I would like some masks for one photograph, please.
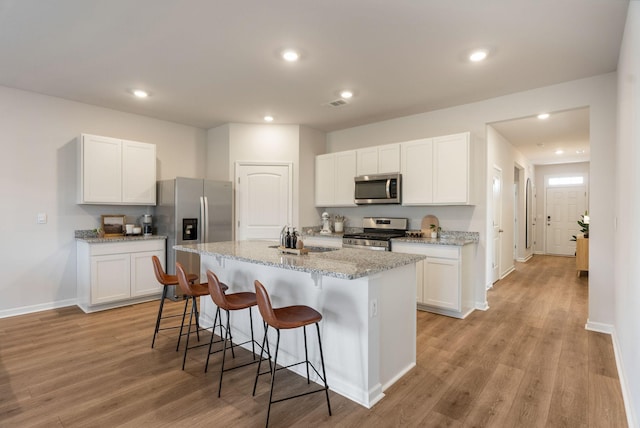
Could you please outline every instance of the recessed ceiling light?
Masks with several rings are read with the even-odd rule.
[[[293,50],[289,49],[282,52],[282,57],[285,61],[292,62],[296,62],[299,58],[300,57],[299,53]]]
[[[576,154],[584,154],[585,152],[585,150],[583,149],[578,149],[577,151],[576,149]]]
[[[537,118],[543,120],[548,118],[551,116],[547,113],[542,113],[538,115]]]
[[[557,149],[555,152],[555,154],[560,155],[564,153],[565,152],[561,149]]]
[[[349,90],[344,90],[340,92],[340,96],[345,99],[349,99],[353,97],[353,92]]]
[[[487,58],[488,52],[485,50],[479,50],[472,52],[469,57],[469,60],[473,62],[478,62],[482,61]]]
[[[132,92],[134,96],[135,96],[139,98],[145,98],[149,96],[148,92],[145,91],[140,89],[134,89]]]
[[[264,115],[264,120],[267,122],[272,122],[274,119],[274,117],[269,115],[265,116]]]

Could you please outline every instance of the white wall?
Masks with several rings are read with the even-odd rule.
[[[536,244],[535,251],[540,254],[545,254],[546,227],[545,198],[545,176],[580,175],[584,175],[588,178],[586,183],[587,191],[587,207],[589,207],[590,200],[589,193],[589,185],[590,179],[589,174],[590,162],[578,162],[572,163],[548,165],[539,165],[535,167],[536,180],[535,184],[537,204],[536,205],[536,229],[535,240]]]
[[[619,369],[624,394],[626,399],[629,424],[632,428],[640,426],[640,265],[640,229],[637,222],[640,217],[640,173],[637,168],[640,163],[640,54],[640,2],[631,1],[629,5],[627,19],[618,68],[619,77],[618,86],[618,122],[617,167],[616,196],[615,205],[606,207],[613,212],[618,225],[613,232],[615,239],[614,276],[608,281],[615,293],[615,321],[614,344],[619,361]],[[600,263],[599,259],[591,256],[590,265]],[[593,222],[590,227],[590,237],[596,232]],[[592,194],[592,210],[598,202]],[[592,154],[592,164],[596,160]]]
[[[483,259],[477,267],[480,276],[486,279],[486,247],[487,199],[486,192],[489,182],[486,172],[488,162],[485,136],[487,123],[531,116],[543,111],[559,111],[590,106],[591,166],[592,185],[591,190],[591,238],[590,259],[600,261],[593,264],[590,274],[589,322],[593,325],[612,326],[614,321],[613,294],[610,286],[613,275],[613,214],[610,208],[615,200],[611,191],[614,187],[615,155],[613,148],[616,136],[616,74],[612,73],[593,77],[545,87],[456,107],[389,120],[333,132],[327,134],[327,148],[331,152],[466,131],[470,131],[479,156],[476,156],[476,164],[484,173],[479,174],[484,184],[484,195],[471,213],[466,212],[466,207],[455,209],[451,214],[464,216],[471,214],[467,230],[480,232],[479,256]]]
[[[320,221],[321,210],[315,208],[315,156],[326,152],[326,133],[304,126],[300,126],[299,173],[299,184],[300,192],[298,196],[299,216],[298,227],[313,226]]]
[[[487,168],[490,172],[495,166],[502,170],[502,208],[501,215],[502,223],[501,227],[503,231],[501,239],[500,264],[499,277],[503,277],[515,268],[513,247],[517,236],[519,253],[518,258],[525,259],[532,254],[533,247],[527,249],[525,245],[524,234],[526,223],[524,214],[525,208],[525,194],[524,187],[527,178],[534,179],[533,172],[533,165],[505,138],[491,126],[487,126]],[[487,235],[491,237],[492,199],[492,192],[487,191]],[[518,182],[519,190],[519,200],[515,202],[514,188],[515,176],[514,167],[522,168]],[[514,218],[516,205],[520,214],[518,230],[514,230]],[[493,240],[487,239],[487,255],[491,256],[493,249]],[[488,272],[487,285],[491,283],[490,271]],[[488,263],[487,267],[488,271],[492,264]]]
[[[3,161],[0,170],[0,194],[3,200],[0,212],[0,245],[2,280],[0,284],[0,317],[27,311],[74,304],[76,295],[76,274],[74,229],[94,229],[99,226],[101,214],[126,214],[129,222],[152,208],[142,207],[116,207],[76,205],[76,138],[83,132],[157,144],[158,178],[171,178],[177,175],[196,176],[204,174],[205,131],[196,128],[4,87],[0,87],[0,145]],[[36,215],[40,211],[48,214],[48,224],[36,224]]]
[[[207,157],[206,168],[206,178],[214,180],[221,180],[225,181],[233,179],[233,165],[229,160],[229,141],[230,125],[226,124],[218,127],[207,130],[207,148],[206,153]]]

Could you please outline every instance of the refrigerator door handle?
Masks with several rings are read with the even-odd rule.
[[[208,198],[209,197],[205,196],[203,197],[204,201],[203,205],[204,207],[204,221],[203,219],[204,233],[203,235],[204,239],[203,243],[209,242],[209,231],[208,227],[209,223],[209,209]]]
[[[200,237],[199,242],[202,243],[206,242],[205,239],[206,228],[205,209],[205,204],[204,197],[200,195]]]

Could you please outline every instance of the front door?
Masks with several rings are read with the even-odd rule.
[[[575,241],[572,241],[572,236],[577,234],[579,230],[577,222],[585,212],[586,206],[586,190],[585,186],[570,186],[566,187],[551,187],[547,189],[546,196],[546,254],[563,255],[571,256],[575,255]]]
[[[263,239],[268,240],[278,240],[282,227],[287,224],[292,224],[292,183],[291,164],[268,164],[244,163],[238,162],[236,166],[236,186],[237,240]]]

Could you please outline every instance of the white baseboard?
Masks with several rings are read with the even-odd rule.
[[[483,302],[476,302],[475,305],[475,309],[479,310],[486,311],[489,309],[489,306],[487,301]]]
[[[521,262],[526,262],[532,258],[533,256],[533,254],[531,254],[523,258],[517,258],[516,261]]]
[[[613,334],[614,330],[614,326],[610,324],[609,324],[594,322],[587,320],[585,327],[586,330],[602,333],[609,334]]]
[[[501,275],[500,276],[501,281],[503,279],[513,272],[515,271],[515,266],[511,266],[508,270]]]
[[[634,409],[631,404],[631,393],[628,385],[627,378],[625,374],[624,365],[622,364],[621,351],[615,327],[613,325],[602,323],[592,322],[588,320],[585,329],[591,331],[607,334],[611,335],[614,353],[623,399],[628,425],[631,428],[638,427],[637,420],[637,416]]]
[[[0,319],[10,317],[32,313],[38,312],[46,310],[55,309],[64,307],[73,306],[77,304],[77,299],[73,298],[75,299],[70,299],[28,306],[4,310],[0,310]]]
[[[612,334],[611,333],[614,352],[618,374],[620,380],[620,384],[627,417],[627,421],[629,428],[638,427],[637,419],[638,415],[635,414],[635,410],[631,404],[631,394],[622,362],[621,355],[621,349],[620,349],[616,331],[614,327]]]

